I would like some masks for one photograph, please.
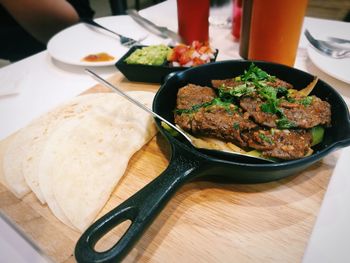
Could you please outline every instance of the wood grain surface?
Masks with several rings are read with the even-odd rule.
[[[333,153],[303,172],[279,181],[261,184],[235,184],[216,178],[198,179],[187,184],[179,190],[124,260],[124,262],[294,262],[301,262],[306,245],[309,238],[333,169],[337,159],[337,153]],[[28,195],[22,200],[17,199],[4,185],[0,184],[0,210],[21,229],[55,262],[74,262],[73,250],[80,234],[66,226],[54,217],[46,205],[42,206],[32,193]],[[159,134],[134,155],[130,161],[126,172],[100,215],[106,213],[136,192],[156,177],[167,167],[170,152],[168,142]],[[110,80],[125,90],[157,90],[160,86],[141,83],[130,83],[118,73]],[[96,247],[100,250],[108,248],[117,240],[127,225],[122,225],[108,234]],[[0,167],[2,167],[2,157],[5,149],[12,136],[0,142]],[[106,89],[97,85],[86,92],[105,92]]]

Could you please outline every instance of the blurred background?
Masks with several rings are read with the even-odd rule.
[[[328,19],[344,21],[350,22],[350,0],[309,0],[308,8],[306,15],[310,17],[314,17]],[[107,16],[112,14],[111,9],[110,2],[126,2],[128,8],[134,8],[139,7],[140,9],[145,8],[154,4],[162,0],[89,0],[96,13],[95,17]],[[227,3],[228,0],[212,0],[212,3],[219,5]]]
[[[348,0],[309,0],[308,8],[307,11],[306,15],[312,17],[322,18],[327,19],[345,21],[350,22],[350,1]]]
[[[336,20],[350,22],[350,0],[308,0],[308,8],[305,16],[327,19]],[[100,17],[109,16],[115,14],[120,14],[127,9],[142,9],[158,3],[165,0],[90,0],[90,4],[95,11],[95,18]],[[232,0],[211,0],[212,5],[217,6],[225,5]],[[0,59],[0,67],[10,64],[5,60]]]

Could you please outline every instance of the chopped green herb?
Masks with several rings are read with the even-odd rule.
[[[288,96],[287,95],[286,100],[291,103],[297,102],[296,101],[296,99],[292,97]]]
[[[312,102],[313,98],[312,96],[309,96],[305,97],[298,101],[298,103],[303,105],[305,106],[309,106]]]
[[[274,88],[270,86],[265,85],[267,86],[262,86],[258,91],[258,92],[261,96],[267,100],[277,100],[277,89]]]
[[[274,114],[280,112],[280,108],[279,110],[277,103],[277,100],[273,101],[269,101],[265,103],[264,102],[261,106],[261,110],[266,113],[269,113]]]
[[[273,114],[278,113],[281,111],[278,107],[279,103],[279,99],[277,99],[277,89],[274,88],[270,86],[263,86],[259,89],[258,93],[267,101],[265,103],[261,105],[261,110],[266,113],[270,113]]]
[[[225,108],[226,111],[231,114],[234,113],[231,111],[235,110],[233,111],[237,110],[237,106],[235,105],[231,102],[229,102],[221,100],[221,98],[217,97],[218,98],[214,98],[212,101],[194,105],[189,109],[176,109],[173,111],[177,114],[189,114],[197,112],[200,108],[208,108],[214,106],[219,106]],[[232,110],[232,105],[234,106]]]
[[[209,106],[211,102],[207,102],[205,103],[193,105],[190,109],[176,109],[173,111],[177,114],[184,114],[182,113],[188,114],[196,112],[201,108],[204,107]]]
[[[232,110],[237,110],[237,106],[233,104],[229,101],[224,101],[217,97],[212,100],[209,105],[205,106],[207,108],[214,106],[219,106],[225,108],[225,109],[229,114],[233,114],[233,112]],[[234,106],[233,109],[232,108],[232,106]]]
[[[229,102],[223,101],[222,101],[219,97],[215,98],[211,101],[209,105],[205,107],[215,106],[215,105],[224,107],[227,108],[225,107],[230,107],[231,103]]]
[[[273,140],[267,136],[263,133],[259,133],[259,135],[260,139],[261,139],[266,142],[270,144],[273,144]]]
[[[287,96],[288,94],[288,89],[284,87],[280,86],[276,88],[277,92],[277,97]]]
[[[281,129],[288,129],[297,127],[297,125],[293,122],[292,122],[289,120],[284,116],[281,117],[283,118],[278,119],[276,122],[278,128]]]
[[[245,72],[241,75],[241,79],[244,81],[258,81],[267,80],[272,81],[276,78],[254,65],[256,64],[252,63],[249,68],[248,71],[243,71]]]
[[[235,97],[239,97],[252,94],[255,90],[255,87],[253,86],[248,86],[245,82],[244,84],[233,87],[231,87],[219,88],[219,97],[223,97],[227,95],[229,95]]]
[[[235,122],[234,124],[233,122],[233,128],[236,130],[240,129],[239,128],[239,123]]]

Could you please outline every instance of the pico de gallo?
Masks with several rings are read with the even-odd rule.
[[[209,45],[209,43],[205,43],[197,41],[193,41],[191,45],[179,44],[172,48],[172,49],[168,54],[167,60],[171,63],[172,66],[177,67],[190,67],[208,63],[215,57],[215,51]]]
[[[144,47],[137,49],[130,55],[124,60],[128,64],[138,64],[159,66],[160,65],[165,65],[172,67],[188,67],[197,66],[203,64],[208,63],[214,60],[216,51],[210,47],[208,43],[203,43],[198,41],[194,41],[191,45],[179,44],[173,47],[169,47],[162,44],[158,45],[153,45]]]

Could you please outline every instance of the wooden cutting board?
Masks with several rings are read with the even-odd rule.
[[[124,262],[293,262],[301,262],[309,238],[333,169],[338,155],[335,152],[301,173],[276,182],[249,185],[232,183],[216,178],[192,181],[179,190],[124,260]],[[28,195],[22,200],[17,199],[4,185],[0,184],[0,210],[8,217],[55,262],[74,262],[73,250],[80,234],[66,226],[54,217],[46,205],[42,206],[32,193]],[[159,133],[155,138],[132,157],[125,174],[101,213],[101,215],[112,209],[155,178],[167,167],[169,155],[169,145]],[[160,86],[147,84],[129,82],[118,73],[109,80],[125,90],[157,90]],[[123,225],[107,235],[97,246],[100,250],[110,247],[123,232]],[[2,167],[2,158],[5,149],[12,136],[0,142],[0,167]],[[86,92],[106,92],[105,88],[97,85]],[[0,176],[4,173],[0,169]]]

